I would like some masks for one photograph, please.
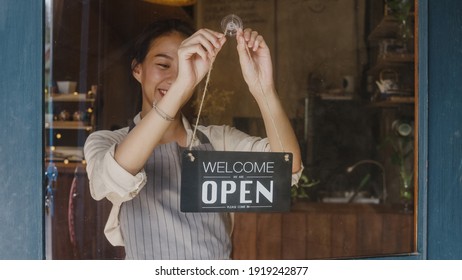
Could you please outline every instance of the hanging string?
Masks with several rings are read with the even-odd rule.
[[[193,133],[190,140],[189,150],[193,149],[192,148],[193,142],[195,138],[202,110],[208,86],[210,79],[212,69],[215,58],[210,62],[210,66],[208,71],[204,88],[202,95],[201,101],[198,112],[196,122],[194,128]],[[225,37],[228,31],[228,27],[227,25],[224,31],[224,32]],[[193,160],[192,154],[191,156],[190,154],[191,160]]]
[[[214,60],[213,59],[210,63],[210,66],[208,71],[204,88],[202,95],[201,101],[198,112],[196,121],[193,132],[190,142],[189,149],[190,150],[192,149],[193,141],[195,138],[199,121],[203,106],[209,82]]]

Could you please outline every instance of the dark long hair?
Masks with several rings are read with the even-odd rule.
[[[151,43],[159,37],[173,32],[178,32],[188,37],[192,35],[195,31],[194,27],[190,23],[180,19],[165,19],[154,22],[147,26],[134,42],[131,53],[132,70],[138,64],[143,63],[149,50]]]

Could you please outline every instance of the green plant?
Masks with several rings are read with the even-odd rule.
[[[314,180],[310,179],[306,172],[303,172],[299,180],[296,184],[292,186],[291,191],[291,196],[293,199],[298,198],[309,198],[308,189],[313,187],[318,184],[319,184],[320,180]]]
[[[401,200],[408,202],[412,200],[413,196],[412,190],[413,172],[412,162],[410,163],[409,161],[413,155],[414,149],[414,141],[412,125],[405,122],[395,121],[392,125],[393,132],[385,138],[383,145],[387,145],[392,148],[391,163],[398,166],[401,183],[400,188],[400,196]]]
[[[386,3],[388,7],[390,14],[396,18],[399,22],[400,32],[400,36],[405,40],[413,37],[413,33],[410,26],[409,21],[409,16],[411,11],[413,0],[387,0]]]
[[[396,16],[403,15],[409,15],[412,5],[413,0],[387,0],[386,3],[389,8],[390,12],[394,15],[398,15]]]

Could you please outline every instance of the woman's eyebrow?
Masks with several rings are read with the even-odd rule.
[[[172,60],[173,60],[173,57],[167,54],[161,53],[157,54],[156,53],[155,57],[159,57],[166,58]]]

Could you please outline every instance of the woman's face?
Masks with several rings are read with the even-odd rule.
[[[172,32],[157,38],[151,43],[150,48],[143,63],[136,65],[133,71],[133,75],[141,83],[143,97],[142,108],[142,116],[151,110],[153,102],[158,102],[167,92],[175,79],[176,79],[178,71],[178,56],[177,52],[181,42],[186,38],[183,34],[176,32]]]

